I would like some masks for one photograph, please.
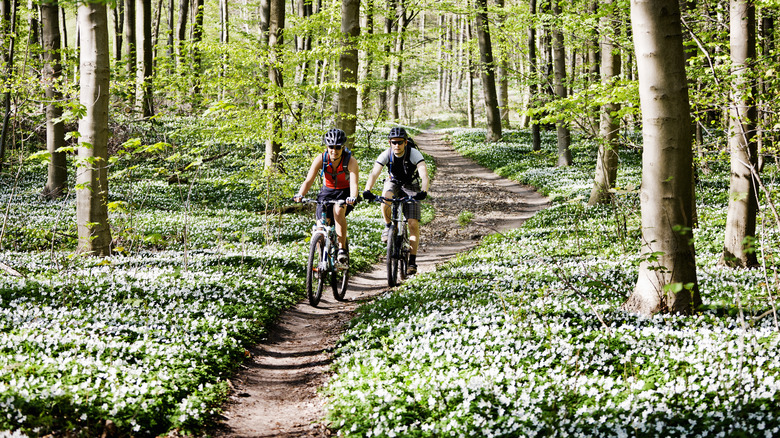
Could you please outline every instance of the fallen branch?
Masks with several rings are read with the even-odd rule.
[[[19,272],[8,265],[0,261],[0,269],[1,269],[8,274],[15,277],[19,277],[21,278],[25,276]]]

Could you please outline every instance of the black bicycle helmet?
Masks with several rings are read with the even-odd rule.
[[[388,139],[397,138],[401,138],[408,139],[408,137],[407,133],[403,127],[392,127],[388,135]]]
[[[345,132],[342,130],[337,128],[333,128],[328,131],[324,134],[323,139],[324,144],[329,146],[336,145],[343,145],[347,140]]]

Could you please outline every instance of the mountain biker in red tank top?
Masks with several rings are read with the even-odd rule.
[[[358,192],[359,168],[356,160],[349,151],[344,148],[347,139],[345,134],[342,130],[333,128],[327,131],[323,137],[323,143],[327,146],[327,150],[313,159],[306,178],[294,198],[295,202],[300,202],[312,186],[317,175],[321,173],[324,180],[324,184],[317,198],[319,201],[330,200],[346,200],[346,205],[328,205],[326,212],[329,220],[335,220],[335,227],[338,238],[339,250],[337,257],[339,263],[346,264],[348,260],[348,252],[346,248],[347,228],[346,216],[351,212],[357,200]],[[322,206],[318,205],[316,218],[321,218]]]
[[[389,148],[379,155],[366,183],[363,195],[364,199],[370,200],[375,197],[370,191],[376,182],[383,168],[387,166],[389,178],[385,179],[383,190],[383,197],[388,198],[395,198],[407,196],[411,196],[418,200],[426,199],[429,186],[429,179],[425,162],[423,156],[417,148],[411,146],[412,141],[403,127],[393,127],[388,134]],[[417,273],[416,256],[420,239],[419,219],[421,215],[419,203],[406,203],[403,208],[404,217],[407,219],[409,230],[410,255],[407,273],[411,275]],[[382,239],[386,242],[388,229],[391,225],[391,214],[390,203],[383,203],[382,208],[382,214],[386,224],[386,228],[382,235]]]

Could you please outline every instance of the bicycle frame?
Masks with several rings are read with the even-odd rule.
[[[391,203],[391,234],[388,235],[387,258],[387,274],[388,284],[391,288],[397,284],[397,278],[399,271],[402,279],[406,278],[406,272],[409,256],[411,252],[411,246],[409,242],[408,220],[403,214],[401,206],[405,203],[412,203],[417,201],[414,198],[407,196],[400,198],[393,198],[377,197],[376,202],[387,202]]]
[[[311,245],[307,269],[306,285],[307,295],[312,306],[317,306],[321,298],[323,286],[326,282],[330,282],[333,292],[334,298],[339,301],[343,300],[347,289],[349,274],[346,266],[336,264],[336,254],[338,250],[338,243],[335,224],[328,224],[327,211],[323,207],[320,219],[316,219],[316,223],[313,227],[311,237]],[[325,207],[331,204],[343,205],[345,201],[320,201],[309,199],[302,199],[301,202],[319,204]],[[316,275],[316,290],[314,285]]]

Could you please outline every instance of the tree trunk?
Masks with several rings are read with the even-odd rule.
[[[403,1],[400,1],[399,10],[397,16],[398,23],[397,25],[395,53],[397,57],[397,61],[395,65],[394,79],[389,104],[393,120],[400,121],[400,104],[399,100],[402,83],[404,47],[405,41],[405,32],[408,25],[408,16],[406,7]]]
[[[470,43],[473,38],[473,29],[470,20],[464,20],[468,23],[466,24],[467,42],[466,56],[467,60],[467,73],[466,77],[467,81],[467,104],[468,106],[467,110],[469,127],[474,128],[476,123],[473,80],[474,72],[474,64],[473,60],[474,56],[472,52]]]
[[[268,41],[269,35],[268,35],[270,23],[270,16],[271,0],[260,0],[259,5],[259,22],[261,38],[267,43]]]
[[[537,66],[536,39],[536,32],[535,23],[532,22],[528,29],[528,54],[530,82],[529,87],[529,106],[532,108],[536,107],[539,76]],[[530,124],[532,141],[532,151],[541,151],[540,127],[534,120],[530,120]],[[530,13],[532,17],[536,17],[536,0],[530,0]]]
[[[176,61],[177,69],[181,75],[183,74],[185,65],[184,46],[187,36],[187,31],[188,15],[190,8],[190,0],[179,0],[179,12],[176,30],[177,39],[176,52]]]
[[[64,122],[59,120],[62,115],[62,109],[60,105],[62,94],[59,83],[62,71],[60,54],[61,46],[61,39],[59,23],[59,4],[55,2],[43,2],[40,6],[43,29],[42,37],[44,54],[43,81],[46,88],[46,132],[47,150],[51,156],[48,165],[47,182],[43,190],[43,195],[51,199],[59,197],[63,194],[67,186],[67,160],[66,153],[58,150],[65,144]]]
[[[270,63],[268,71],[268,75],[271,88],[267,94],[271,100],[268,106],[270,113],[270,127],[269,132],[270,136],[266,141],[264,164],[267,172],[277,172],[278,156],[281,150],[281,146],[283,97],[281,92],[283,85],[283,78],[279,67],[282,62],[283,40],[283,32],[285,24],[285,0],[271,0],[269,11],[268,43],[269,47]]]
[[[359,18],[360,0],[343,0],[341,10],[341,32],[345,49],[341,53],[339,61],[340,66],[339,75],[339,108],[337,116],[337,126],[344,131],[348,139],[347,145],[351,146],[356,128],[358,91],[357,92],[358,74],[358,53],[357,40],[360,34]]]
[[[29,16],[28,21],[29,28],[28,47],[39,46],[41,45],[40,36],[40,20],[38,16],[39,12],[38,6],[37,2],[33,2],[32,0],[28,0],[27,7]]]
[[[622,307],[628,311],[648,315],[661,311],[691,313],[701,301],[698,291],[694,247],[691,233],[693,185],[693,163],[690,127],[690,114],[683,48],[680,11],[678,0],[631,0],[631,19],[638,71],[643,132],[642,185],[640,197],[642,236],[642,259],[640,263],[637,283],[632,294]]]
[[[125,32],[125,51],[126,73],[128,79],[137,77],[137,61],[136,46],[138,38],[136,34],[137,28],[136,23],[137,19],[136,4],[136,0],[124,0],[124,23],[123,27]],[[126,96],[132,106],[135,94]]]
[[[224,99],[225,88],[222,84],[227,76],[229,68],[229,64],[228,45],[230,40],[229,31],[229,4],[228,0],[219,0],[220,24],[220,43],[222,47],[221,64],[219,72],[219,76],[222,80],[219,89],[219,95],[220,99]]]
[[[111,233],[109,228],[107,207],[108,189],[107,171],[108,159],[107,145],[109,136],[108,121],[109,97],[109,36],[106,6],[104,2],[97,1],[79,4],[78,13],[80,44],[80,103],[87,109],[79,124],[79,166],[77,170],[76,202],[79,251],[98,256],[109,256],[111,251]]]
[[[390,77],[390,71],[391,67],[390,63],[390,59],[386,57],[382,69],[382,85],[379,92],[379,110],[380,114],[387,115],[389,111],[388,92]],[[394,21],[397,5],[397,0],[388,0],[388,15],[385,19],[384,31],[386,35],[391,35],[393,30]],[[389,37],[383,48],[383,53],[389,54],[391,49]]]
[[[124,15],[124,1],[117,1],[115,8],[113,10],[115,43],[114,46],[114,58],[117,63],[121,62],[123,50],[123,27],[125,18]]]
[[[174,44],[175,20],[175,10],[176,4],[174,0],[167,0],[167,21],[169,29],[167,36],[167,42],[166,53],[170,64],[172,67],[174,60]],[[169,68],[169,73],[173,72]]]
[[[594,84],[599,81],[600,63],[599,36],[597,34],[592,40],[588,41],[587,50],[587,76],[589,84]],[[594,132],[597,128],[601,131],[598,107],[594,105],[594,110],[588,119],[588,128]],[[592,16],[597,16],[599,7],[599,1],[594,1],[589,5]],[[612,22],[604,23],[604,19],[602,16],[599,32],[604,42],[604,28],[605,24],[611,26]],[[602,2],[612,8],[613,0],[607,0]],[[614,11],[610,11],[609,15],[616,21],[616,15]],[[605,49],[602,45],[601,50]],[[618,73],[620,67],[618,64]]]
[[[447,106],[450,110],[452,107],[452,95],[453,73],[452,51],[453,49],[453,31],[455,18],[453,14],[449,14],[445,20],[447,24],[446,39],[446,47],[445,62],[447,66],[445,70],[444,92]]]
[[[200,96],[202,87],[201,82],[202,58],[199,44],[202,40],[205,9],[205,0],[195,0],[196,9],[195,10],[194,23],[192,31],[192,40],[193,46],[192,50],[193,70],[193,81],[194,79],[193,94],[196,96]]]
[[[729,266],[742,267],[757,265],[754,242],[756,226],[757,202],[757,186],[754,176],[757,166],[757,150],[755,139],[756,119],[757,115],[754,97],[757,91],[753,80],[756,51],[755,28],[755,7],[751,0],[730,0],[730,44],[733,76],[732,101],[730,108],[730,121],[729,144],[731,159],[731,174],[724,248],[721,263]]]
[[[11,97],[15,43],[16,37],[16,16],[18,4],[18,0],[0,0],[0,43],[0,52],[0,64],[3,68],[2,82],[2,87],[5,91],[3,94],[3,114],[2,127],[0,133],[0,172],[2,170],[6,154],[8,134],[11,111]]]
[[[775,95],[775,91],[770,84],[767,78],[761,77],[759,80],[760,92],[762,103],[760,106],[762,109],[758,116],[758,119],[760,128],[757,133],[759,154],[758,158],[759,162],[759,171],[763,170],[765,153],[772,150],[775,142],[775,138],[773,126],[774,117],[774,112],[766,109],[774,99]],[[773,15],[775,11],[764,9],[761,21],[762,47],[762,58],[766,59],[770,59],[774,52],[775,48],[774,35],[775,29],[775,19]]]
[[[444,77],[445,73],[445,69],[443,61],[445,56],[445,44],[446,36],[444,32],[440,31],[439,35],[438,54],[438,58],[440,61],[437,67],[437,94],[439,107],[443,107],[445,100],[444,89],[445,91],[445,82]],[[445,22],[445,13],[438,16],[438,25],[440,30],[444,28]]]
[[[611,114],[620,110],[620,103],[611,102],[604,105],[601,110],[600,127],[600,139],[594,183],[588,204],[593,205],[600,203],[609,203],[612,198],[610,190],[615,186],[618,164],[619,138],[618,140],[619,120]],[[607,87],[620,73],[621,61],[619,53],[619,47],[613,42],[609,32],[602,32],[601,55],[601,82]],[[605,29],[610,26],[614,16],[610,14],[601,18],[601,28]],[[604,5],[611,10],[613,4],[613,0],[605,0]]]
[[[500,114],[501,123],[503,128],[510,128],[509,111],[509,93],[507,65],[507,55],[503,44],[499,44],[499,60],[496,68],[498,83],[497,98]],[[503,34],[501,28],[505,20],[504,5],[504,0],[496,0],[496,6],[500,11],[496,19],[497,27],[500,30],[496,33],[499,35]]]
[[[490,32],[488,21],[486,0],[476,0],[475,6],[477,11],[476,18],[476,24],[478,43],[480,50],[480,63],[487,120],[487,133],[486,140],[489,142],[496,142],[501,140],[502,136],[502,131],[500,114],[498,104],[495,81],[495,64],[493,59],[493,55]]]
[[[371,87],[373,71],[372,73],[374,51],[370,50],[367,50],[363,52],[365,58],[364,65],[363,79],[362,83],[364,84],[361,90],[361,95],[359,99],[361,103],[361,107],[364,112],[368,113],[370,109],[371,95],[372,88]],[[371,40],[374,33],[374,4],[373,0],[366,0],[365,24],[364,28],[368,40]]]
[[[152,0],[136,0],[135,4],[136,20],[136,51],[137,55],[136,80],[136,105],[141,111],[144,118],[150,117],[154,115],[152,86],[153,72],[152,29]]]
[[[553,53],[554,83],[555,93],[558,99],[565,99],[567,96],[565,62],[565,53],[563,33],[557,24],[553,29]],[[559,119],[556,123],[558,154],[557,166],[570,166],[572,163],[572,156],[570,148],[571,139],[570,130],[566,121]],[[559,18],[561,14],[560,0],[556,0],[554,7],[554,14]]]

